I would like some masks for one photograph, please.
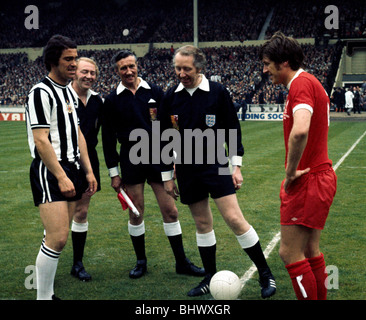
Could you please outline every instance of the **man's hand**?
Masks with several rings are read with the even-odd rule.
[[[239,166],[233,166],[232,177],[233,183],[236,190],[238,190],[240,189],[243,182],[243,179],[240,168]]]
[[[90,173],[86,175],[86,179],[88,183],[88,187],[85,192],[90,197],[96,193],[98,184],[96,179],[93,173]]]
[[[122,188],[122,180],[120,176],[118,174],[117,176],[111,177],[111,186],[118,194],[120,191],[121,186]]]
[[[286,193],[288,193],[288,189],[292,182],[294,181],[303,175],[308,173],[310,170],[310,168],[308,168],[304,170],[296,170],[295,174],[291,175],[290,174],[286,174],[286,178],[284,184],[284,189]]]
[[[166,192],[176,200],[178,199],[179,193],[178,189],[174,181],[174,179],[166,181],[164,181],[164,188]]]
[[[68,178],[66,174],[59,178],[58,180],[58,184],[60,191],[64,197],[71,198],[75,196],[76,195],[76,191],[74,185],[70,179]]]

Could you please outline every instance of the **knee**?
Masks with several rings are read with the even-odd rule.
[[[314,257],[316,257],[320,255],[321,253],[319,247],[317,246],[313,247],[309,246],[305,249],[305,257],[309,258]]]
[[[46,235],[46,245],[52,249],[53,249],[56,251],[61,252],[67,243],[68,233],[58,233],[60,234],[50,235]]]
[[[75,222],[79,223],[83,223],[86,222],[87,218],[87,214],[88,212],[87,208],[83,207],[79,208],[76,209],[78,210],[76,210],[73,218]]]
[[[178,210],[175,205],[173,206],[162,208],[162,211],[163,219],[165,223],[169,223],[176,222],[178,219]]]
[[[65,246],[67,241],[67,237],[61,237],[58,241],[57,245],[58,245],[59,250],[57,251],[62,251]]]
[[[250,225],[245,219],[241,211],[233,210],[234,211],[230,211],[225,214],[224,218],[227,224],[235,234],[239,235],[243,234],[249,230],[250,229]]]
[[[196,227],[197,232],[201,234],[205,234],[212,231],[213,229],[213,225],[212,221],[203,217],[195,217],[195,221]]]
[[[280,246],[279,251],[279,255],[281,259],[285,265],[289,264],[289,260],[290,256],[288,252],[289,251],[284,248],[285,247]]]

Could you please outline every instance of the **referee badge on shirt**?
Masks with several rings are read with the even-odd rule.
[[[149,108],[150,116],[150,120],[153,121],[157,120],[157,108]]]
[[[179,130],[178,119],[178,115],[171,115],[171,121],[174,129]]]
[[[213,127],[215,125],[216,121],[216,115],[206,115],[206,125],[209,127]]]

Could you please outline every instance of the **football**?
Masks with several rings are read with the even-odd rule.
[[[209,286],[212,297],[216,300],[233,300],[237,299],[240,293],[242,288],[242,284],[238,276],[233,272],[227,270],[223,270],[216,273],[212,278]]]

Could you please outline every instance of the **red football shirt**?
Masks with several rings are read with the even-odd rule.
[[[307,144],[299,163],[298,170],[303,170],[309,167],[313,169],[321,165],[328,164],[333,165],[328,156],[328,149],[327,145],[329,124],[329,112],[330,100],[325,90],[319,81],[312,75],[300,69],[288,85],[289,91],[284,112],[283,118],[284,138],[286,150],[286,154],[285,165],[287,165],[288,143],[289,137],[293,124],[293,115],[298,109],[305,108],[309,110],[312,114],[311,122],[309,131]]]

